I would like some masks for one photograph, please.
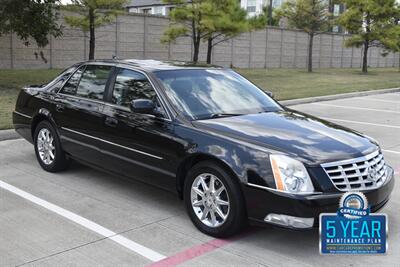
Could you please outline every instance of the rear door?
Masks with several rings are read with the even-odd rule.
[[[77,70],[59,92],[56,97],[55,112],[55,120],[60,129],[61,140],[64,150],[73,156],[81,160],[92,164],[101,165],[104,158],[101,153],[103,121],[103,115],[105,91],[112,71],[112,66],[102,65],[84,65]]]

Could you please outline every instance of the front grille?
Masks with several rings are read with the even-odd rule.
[[[374,189],[380,187],[385,181],[387,177],[387,170],[383,155],[379,150],[366,156],[343,161],[321,164],[321,165],[336,188],[341,191],[364,190]]]

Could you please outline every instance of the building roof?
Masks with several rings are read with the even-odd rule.
[[[127,7],[142,7],[155,6],[170,5],[161,0],[130,0],[126,6]],[[192,0],[187,0],[187,2],[190,2]]]
[[[162,1],[164,0],[132,0],[125,6],[130,7],[139,7],[152,6],[163,5],[167,5]]]

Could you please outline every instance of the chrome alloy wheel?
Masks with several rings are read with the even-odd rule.
[[[45,128],[42,128],[39,132],[37,138],[37,147],[39,156],[41,160],[44,164],[49,165],[53,163],[55,159],[55,152],[54,138],[51,133],[49,129]]]
[[[191,201],[192,207],[196,215],[200,220],[204,224],[209,227],[215,228],[223,224],[226,220],[229,214],[230,205],[229,198],[227,191],[221,180],[216,177],[214,174],[205,173],[197,176],[194,181],[191,188]]]

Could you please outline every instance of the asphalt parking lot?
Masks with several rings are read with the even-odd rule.
[[[23,139],[0,142],[0,266],[170,266],[174,265],[187,266],[364,266],[399,266],[400,260],[400,182],[396,183],[390,203],[381,211],[389,215],[389,249],[386,256],[322,256],[318,253],[318,230],[301,232],[278,229],[270,227],[260,228],[251,227],[235,238],[224,240],[214,239],[197,231],[184,211],[184,205],[175,195],[141,183],[129,181],[76,164],[63,173],[53,174],[44,172],[37,163],[32,146]],[[362,132],[376,139],[380,142],[387,163],[394,167],[398,180],[400,169],[400,92],[291,106],[291,108],[315,115]]]

